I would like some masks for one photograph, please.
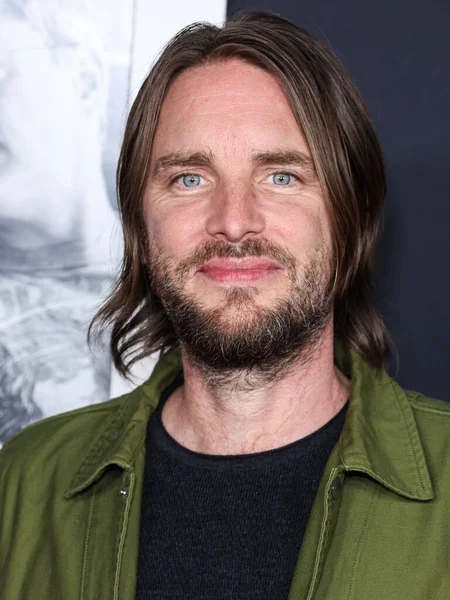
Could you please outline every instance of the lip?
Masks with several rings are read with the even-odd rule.
[[[268,259],[258,258],[247,258],[243,259],[214,259],[202,265],[198,272],[204,276],[215,281],[245,282],[257,280],[273,274],[281,270],[281,266],[277,263]]]

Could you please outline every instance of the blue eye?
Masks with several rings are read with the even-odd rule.
[[[200,185],[201,176],[194,174],[187,174],[182,177],[182,181],[184,186],[187,187],[195,187],[199,185]]]
[[[272,177],[273,183],[277,185],[281,185],[281,186],[289,184],[291,180],[291,176],[289,174],[285,173],[275,173]]]

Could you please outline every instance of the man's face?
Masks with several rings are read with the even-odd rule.
[[[72,49],[64,48],[50,49],[43,37],[24,20],[2,13],[0,20],[0,203],[1,223],[14,234],[13,245],[23,243],[28,247],[67,238],[75,220],[79,199],[74,197],[79,186],[75,176],[79,171],[78,145],[77,129],[80,125],[81,109],[75,84],[74,69],[71,63]],[[19,236],[14,228],[15,224],[20,226]]]
[[[224,63],[192,68],[182,73],[172,84],[163,105],[153,145],[149,178],[143,201],[144,215],[149,243],[148,264],[154,286],[186,350],[197,360],[219,369],[260,367],[264,369],[297,353],[323,328],[331,312],[330,281],[332,267],[331,236],[325,205],[307,145],[285,96],[276,79],[261,69],[235,59]]]

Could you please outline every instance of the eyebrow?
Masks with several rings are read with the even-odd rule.
[[[287,166],[289,165],[300,167],[315,174],[315,167],[312,158],[308,155],[306,153],[294,150],[276,150],[274,151],[264,152],[253,155],[252,159],[253,163],[259,166],[264,166],[272,164]]]
[[[170,153],[161,157],[156,160],[152,170],[152,177],[156,177],[172,167],[185,168],[207,166],[209,166],[213,163],[212,152],[195,152],[193,153]]]
[[[152,177],[155,178],[159,176],[169,169],[174,167],[181,168],[208,167],[214,163],[213,156],[211,151],[208,152],[180,153],[170,153],[161,157],[156,160],[152,170]],[[272,151],[254,153],[252,159],[252,163],[257,166],[264,166],[272,164],[286,166],[288,165],[300,167],[309,172],[315,173],[315,167],[312,158],[304,152],[293,150],[284,150],[279,149]]]

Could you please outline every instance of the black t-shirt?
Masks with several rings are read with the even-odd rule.
[[[345,418],[347,405],[330,421],[313,434],[278,449],[245,455],[215,456],[194,452],[180,445],[165,430],[161,417],[163,404],[182,380],[178,380],[164,392],[158,407],[149,420],[146,444],[146,461],[143,487],[136,600],[287,600],[294,570],[311,509],[326,462],[339,437]]]

